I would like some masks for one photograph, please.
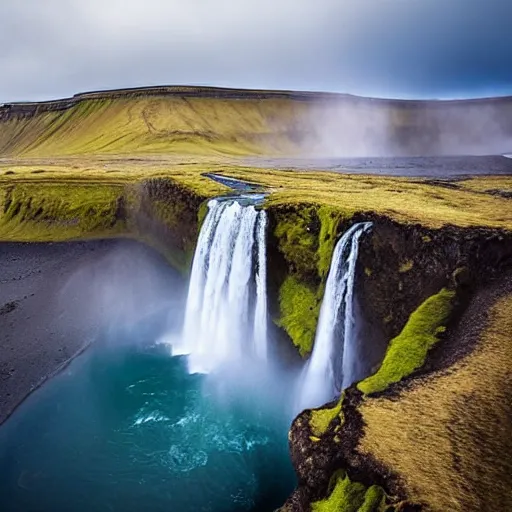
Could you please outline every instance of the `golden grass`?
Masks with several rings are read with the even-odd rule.
[[[192,157],[162,155],[158,157],[123,158],[119,157],[91,157],[45,158],[0,160],[0,183],[57,179],[68,181],[96,180],[111,183],[137,182],[150,177],[165,177],[173,179],[201,195],[210,196],[226,193],[229,189],[200,175],[205,172],[214,172],[255,183],[267,188],[271,193],[267,201],[268,205],[305,203],[329,207],[350,216],[355,212],[373,212],[390,217],[400,222],[419,223],[432,228],[438,228],[448,224],[464,227],[479,226],[512,229],[512,209],[509,199],[480,192],[489,188],[512,189],[512,177],[477,177],[464,181],[459,189],[446,188],[417,179],[363,175],[349,175],[331,172],[278,170],[246,167],[222,158]]]
[[[468,190],[479,192],[485,192],[497,190],[505,192],[512,193],[512,181],[509,176],[483,176],[478,179],[470,179],[457,182],[457,185]]]
[[[476,192],[466,189],[456,190],[430,184],[418,179],[341,174],[328,172],[267,170],[255,169],[234,169],[225,172],[236,178],[249,180],[270,188],[272,193],[268,201],[268,205],[286,203],[308,203],[334,207],[349,213],[360,212],[373,212],[385,215],[402,222],[417,222],[429,227],[436,228],[449,224],[465,227],[470,226],[482,226],[512,229],[512,211],[510,200]],[[502,182],[512,186],[512,177],[503,178]],[[467,183],[477,183],[483,178],[474,178]]]
[[[465,512],[512,510],[512,374],[510,368],[512,357],[512,295],[508,295],[497,302],[490,312],[490,322],[482,335],[476,350],[448,370],[419,380],[413,388],[401,392],[399,401],[385,398],[369,399],[359,408],[366,424],[359,451],[371,454],[401,476],[409,498],[416,502],[428,504],[426,510],[438,511]]]
[[[178,154],[214,155],[218,154],[243,155],[288,151],[295,146],[288,133],[293,129],[295,117],[307,107],[304,102],[276,98],[260,100],[253,99],[188,98],[176,96],[140,96],[112,99],[84,99],[65,111],[43,112],[28,118],[15,118],[0,123],[0,155],[12,156],[37,157],[64,155],[105,154],[109,155],[122,154],[126,155],[167,153]]]

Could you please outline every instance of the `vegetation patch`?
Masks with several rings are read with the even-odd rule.
[[[287,262],[291,273],[297,274],[300,278],[306,279],[317,273],[318,254],[319,242],[318,238],[319,230],[319,221],[313,206],[303,206],[305,207],[294,209],[280,209],[275,212],[276,224],[274,234],[278,241],[278,246],[279,250]]]
[[[294,272],[305,278],[312,275],[317,275],[322,282],[328,276],[332,256],[337,239],[338,228],[341,222],[347,218],[347,214],[342,209],[319,205],[298,205],[297,207],[287,208],[286,207],[275,210],[276,224],[274,235],[278,239],[279,249]]]
[[[279,292],[280,318],[276,321],[277,325],[283,328],[287,333],[303,357],[310,353],[313,346],[320,306],[320,302],[315,293],[309,286],[301,282],[294,276],[288,275],[281,286]]]
[[[386,495],[383,489],[377,485],[373,485],[366,491],[364,499],[363,504],[359,507],[358,512],[391,512],[394,507],[386,507]]]
[[[343,424],[343,416],[342,405],[344,397],[344,391],[335,406],[330,408],[320,408],[311,410],[310,425],[312,433],[317,437],[322,436],[328,430],[329,426],[338,416]]]
[[[413,269],[414,264],[412,260],[406,260],[400,265],[399,269],[399,273],[404,273],[408,272]]]
[[[385,357],[381,366],[375,374],[360,382],[357,386],[363,393],[368,394],[385,390],[391,384],[397,382],[409,375],[422,366],[429,350],[439,340],[439,334],[443,332],[452,309],[455,292],[447,289],[442,289],[441,291],[425,300],[411,315],[407,323],[400,334],[390,342]]]
[[[277,246],[287,265],[286,277],[280,288],[279,298],[280,314],[275,323],[285,330],[299,350],[301,355],[305,356],[310,353],[313,345],[320,306],[323,294],[325,281],[329,272],[332,255],[336,243],[340,224],[348,217],[343,209],[311,204],[301,204],[292,206],[282,205],[277,208],[271,208],[270,212],[275,222],[274,236],[277,240]]]
[[[365,427],[357,451],[361,457],[370,457],[386,467],[390,473],[397,475],[407,501],[424,504],[424,510],[441,511],[499,511],[512,510],[512,438],[510,434],[510,420],[512,412],[512,392],[510,366],[512,359],[512,345],[509,340],[512,329],[512,290],[510,277],[504,276],[496,286],[479,291],[455,327],[449,341],[455,344],[475,344],[473,349],[447,369],[427,374],[416,381],[414,385],[403,388],[398,396],[392,397],[384,395],[367,397],[359,408]]]
[[[317,268],[319,276],[322,280],[326,278],[329,272],[333,251],[337,241],[336,237],[340,222],[347,216],[339,209],[333,208],[326,206],[319,206],[316,211],[320,221],[320,232],[318,241],[317,258]]]
[[[255,183],[271,192],[266,201],[267,206],[275,210],[299,208],[309,204],[316,208],[325,207],[341,212],[346,219],[357,212],[383,215],[402,223],[417,224],[432,228],[439,228],[448,224],[461,227],[480,226],[508,229],[512,227],[509,199],[480,192],[489,188],[512,189],[512,177],[475,177],[464,181],[459,189],[449,189],[441,186],[424,183],[421,179],[394,177],[351,175],[330,172],[304,171],[296,172],[245,166],[228,161],[220,154],[206,157],[199,155],[181,154],[174,149],[172,153],[159,154],[158,158],[141,155],[133,155],[129,158],[113,154],[109,156],[94,156],[89,153],[82,156],[62,157],[40,158],[44,155],[34,152],[38,156],[37,165],[31,160],[9,160],[4,158],[0,165],[0,181],[8,182],[56,178],[75,181],[100,180],[112,182],[114,175],[117,182],[133,182],[145,180],[151,177],[170,178],[200,195],[211,197],[229,191],[226,187],[203,176],[205,171]],[[41,175],[30,172],[44,167],[46,172]],[[7,132],[0,131],[0,139],[5,136],[10,140]],[[11,171],[16,174],[7,176],[4,171]],[[430,237],[425,236],[425,243],[431,241]]]
[[[386,509],[385,494],[382,488],[375,485],[367,488],[361,483],[351,481],[344,471],[338,471],[333,476],[329,485],[330,489],[329,496],[322,500],[311,503],[311,512],[382,512]]]
[[[0,138],[0,154],[23,156],[55,156],[92,154],[101,155],[120,155],[161,154],[230,155],[269,154],[283,152],[289,153],[298,148],[293,136],[296,131],[296,117],[307,108],[305,103],[276,98],[266,99],[241,98],[236,101],[222,98],[162,96],[128,96],[116,98],[94,98],[82,99],[66,110],[41,111],[31,116],[17,117],[1,123]]]
[[[126,179],[128,174],[113,179],[94,171],[84,177],[85,170],[80,176],[64,179],[54,170],[49,171],[50,178],[28,179],[32,174],[29,170],[18,178],[0,179],[0,240],[26,242],[44,242],[124,236],[136,239],[154,248],[164,256],[172,266],[184,274],[188,272],[194,251],[198,226],[198,211],[206,196],[197,194],[195,190],[169,179],[143,179],[135,173],[135,184]]]
[[[337,173],[308,171],[295,172],[268,169],[260,170],[238,168],[229,171],[229,176],[239,179],[249,179],[253,182],[273,190],[267,201],[270,206],[309,204],[315,204],[338,209],[349,216],[357,212],[373,213],[386,216],[402,223],[420,224],[431,228],[439,228],[448,224],[462,227],[477,226],[508,228],[512,225],[512,216],[508,199],[500,196],[494,196],[473,190],[470,185],[477,188],[487,179],[475,177],[467,181],[468,188],[452,189],[437,185],[431,185],[420,179],[412,180],[404,177],[360,176]],[[512,177],[502,177],[502,187],[512,187]],[[426,236],[425,243],[430,241]]]
[[[48,183],[26,184],[19,183],[13,186],[3,186],[0,198],[0,236],[3,240],[24,241],[57,241],[78,238],[107,236],[121,233],[126,227],[119,213],[120,203],[124,187],[91,183],[84,184],[62,183]]]

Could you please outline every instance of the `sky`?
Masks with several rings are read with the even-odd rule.
[[[80,0],[0,0],[0,102],[57,98],[91,90],[169,84],[211,85],[233,87],[332,91],[371,96],[403,98],[464,98],[512,94],[512,0]]]

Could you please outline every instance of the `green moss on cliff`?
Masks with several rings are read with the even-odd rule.
[[[377,372],[361,382],[357,386],[363,393],[368,394],[383,391],[391,384],[399,381],[412,373],[423,365],[428,352],[433,345],[438,341],[439,334],[444,331],[445,325],[451,312],[455,292],[447,289],[442,289],[440,292],[428,298],[413,312],[401,333],[391,341],[382,364]]]
[[[274,235],[277,240],[278,249],[287,264],[287,276],[281,286],[279,294],[280,316],[275,322],[286,331],[303,356],[307,355],[312,349],[324,285],[329,269],[340,223],[347,217],[343,210],[326,206],[310,205],[299,205],[291,209],[284,207],[272,211],[275,221]]]
[[[21,241],[57,241],[76,238],[105,236],[119,234],[125,230],[124,220],[119,212],[123,194],[123,187],[90,182],[86,184],[60,183],[50,184],[46,183],[28,184],[21,183],[11,186],[4,186],[0,195],[0,238],[4,240]]]
[[[339,225],[344,216],[344,215],[340,210],[325,206],[322,206],[317,209],[317,214],[320,221],[320,232],[318,240],[317,259],[317,268],[319,276],[323,279],[327,277],[330,267],[332,255],[336,242],[336,236]]]
[[[276,225],[274,234],[278,241],[279,249],[290,266],[298,275],[305,276],[318,275],[321,280],[327,276],[330,266],[330,262],[336,241],[337,232],[340,223],[347,215],[342,209],[323,206],[312,205],[308,206],[303,205],[294,210],[276,212]]]
[[[292,271],[300,276],[304,276],[316,274],[317,266],[318,235],[314,232],[317,226],[317,221],[314,208],[310,206],[292,211],[276,212],[276,225],[274,234],[278,241],[278,247]]]
[[[386,495],[383,489],[376,485],[372,485],[366,492],[363,503],[358,510],[358,512],[383,512],[386,508],[386,502],[385,504]]]
[[[374,485],[367,489],[363,484],[356,482],[352,482],[348,476],[342,471],[336,472],[331,481],[330,486],[332,490],[328,497],[323,500],[311,503],[311,508],[312,512],[380,512],[385,510],[385,494],[381,487]]]
[[[344,398],[344,394],[343,392],[338,402],[334,407],[314,409],[311,411],[310,426],[313,433],[316,437],[323,435],[327,430],[329,426],[335,418],[340,417],[343,423],[342,403]]]
[[[208,200],[207,200],[203,202],[202,202],[199,208],[197,216],[198,224],[198,231],[199,231],[207,215],[209,209],[208,206]]]
[[[55,176],[47,177],[42,169],[38,176],[45,175],[37,180],[18,180],[8,183],[0,181],[0,240],[27,242],[61,241],[77,239],[122,236],[134,238],[154,248],[167,258],[170,264],[184,274],[188,273],[195,248],[198,211],[202,196],[198,196],[171,180],[149,180],[134,184],[114,181],[90,179],[64,181]]]
[[[293,276],[287,276],[280,289],[279,294],[279,298],[281,317],[276,323],[286,331],[302,356],[306,355],[311,351],[313,344],[315,335],[317,320],[319,312],[320,302],[312,289],[298,280]]]

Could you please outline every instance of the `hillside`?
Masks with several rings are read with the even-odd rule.
[[[512,132],[512,98],[500,98],[449,102],[382,100],[334,94],[278,91],[246,91],[226,89],[187,87],[158,87],[154,88],[86,93],[67,99],[37,103],[15,103],[0,106],[0,157],[41,157],[74,155],[181,154],[238,156],[243,155],[356,156],[360,155],[465,154],[499,153],[509,151]]]

